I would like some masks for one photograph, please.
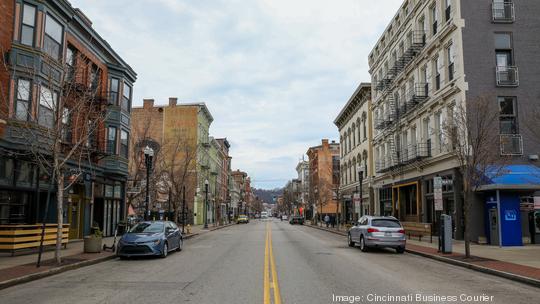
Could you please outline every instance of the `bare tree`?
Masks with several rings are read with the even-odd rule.
[[[170,131],[171,136],[166,139],[163,144],[163,153],[159,167],[160,172],[166,176],[169,182],[170,187],[170,198],[174,211],[174,219],[178,222],[179,215],[179,211],[186,207],[181,205],[183,194],[187,197],[194,195],[194,190],[192,186],[194,184],[196,176],[195,174],[196,170],[197,150],[191,143],[195,141],[190,136],[188,130],[177,128]]]
[[[104,123],[107,111],[107,101],[106,82],[99,67],[82,53],[71,53],[59,69],[59,61],[48,56],[43,56],[42,71],[36,71],[32,65],[24,68],[24,78],[18,78],[13,117],[15,135],[27,148],[24,156],[31,158],[39,171],[48,174],[50,185],[55,185],[57,205],[57,232],[55,258],[57,264],[61,263],[64,191],[80,181],[85,170],[82,166],[91,168],[98,162],[104,151]],[[3,67],[9,72],[9,64],[4,58]]]
[[[475,194],[485,180],[486,176],[495,177],[501,174],[508,159],[500,154],[501,139],[499,133],[499,114],[498,109],[491,100],[485,97],[478,97],[469,100],[464,104],[457,104],[443,125],[441,134],[449,152],[455,156],[459,171],[463,179],[463,190],[464,200],[463,204],[465,252],[466,257],[470,258],[470,240],[471,209],[475,198]]]

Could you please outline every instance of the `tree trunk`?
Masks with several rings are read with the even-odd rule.
[[[467,189],[464,193],[464,232],[465,250],[465,254],[466,258],[470,258],[470,232],[469,227],[470,209],[471,201],[470,203],[471,195],[471,194]]]
[[[340,199],[336,200],[336,216],[335,218],[337,230],[339,230],[340,221],[339,214],[340,214],[339,212],[339,208],[340,204],[339,200]]]
[[[63,230],[63,208],[64,178],[63,174],[57,170],[56,177],[57,175],[57,233],[56,242],[55,259],[57,264],[60,265],[61,263],[61,251]]]

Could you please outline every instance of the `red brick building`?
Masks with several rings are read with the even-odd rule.
[[[71,158],[65,171],[71,185],[63,196],[64,222],[70,223],[70,238],[81,238],[89,233],[91,224],[97,223],[106,235],[111,235],[119,221],[125,217],[125,187],[128,163],[132,90],[137,75],[131,68],[94,29],[89,18],[65,0],[29,1],[4,0],[0,4],[0,47],[2,62],[0,71],[0,224],[31,223],[41,222],[44,213],[55,215],[56,202],[52,202],[49,209],[45,211],[45,203],[48,186],[48,173],[41,170],[35,151],[30,151],[28,139],[20,135],[33,130],[38,135],[54,132],[61,135],[53,138],[60,141],[65,152],[80,144],[83,137],[85,142],[80,148],[88,157],[84,159]],[[99,120],[86,117],[87,110],[99,114]],[[39,151],[40,155],[47,159],[47,151]],[[56,222],[55,216],[48,216],[47,221]],[[91,106],[82,106],[87,100]]]

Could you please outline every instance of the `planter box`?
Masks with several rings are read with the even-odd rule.
[[[84,252],[87,253],[100,253],[102,250],[102,239],[103,238],[99,237],[88,236],[84,238]]]

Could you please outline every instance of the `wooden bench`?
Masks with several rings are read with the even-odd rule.
[[[432,225],[431,223],[409,222],[402,222],[405,232],[406,235],[408,235],[409,239],[413,236],[418,236],[419,240],[420,242],[422,238],[422,237],[429,236],[430,238],[430,243],[432,243]]]
[[[34,248],[38,248],[40,244],[42,229],[42,224],[36,224],[34,225],[0,225],[0,251],[10,251],[13,257],[16,250]],[[43,245],[45,246],[52,245],[56,245],[57,224],[46,224]],[[69,236],[69,224],[64,224],[62,230],[62,243],[66,249]]]

